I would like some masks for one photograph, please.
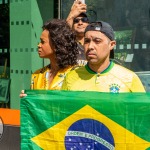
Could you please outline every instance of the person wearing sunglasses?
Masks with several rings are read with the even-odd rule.
[[[78,58],[78,65],[81,66],[85,65],[87,62],[85,57],[83,44],[84,42],[84,33],[85,29],[89,23],[89,20],[87,15],[86,12],[87,7],[85,3],[84,5],[80,0],[76,0],[75,2],[74,0],[73,6],[72,4],[71,10],[66,20],[67,21],[69,25],[76,34],[76,40],[78,44],[79,53]]]
[[[84,35],[84,47],[86,58],[88,62],[85,66],[80,67],[68,73],[65,78],[62,86],[61,90],[84,91],[91,91],[108,92],[113,93],[134,92],[145,92],[145,90],[138,76],[132,71],[124,67],[114,63],[110,58],[110,56],[113,56],[114,50],[113,50],[116,45],[115,37],[113,29],[108,23],[101,21],[99,22],[91,23],[86,27]]]

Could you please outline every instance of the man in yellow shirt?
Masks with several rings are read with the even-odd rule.
[[[86,58],[88,62],[85,66],[79,68],[68,73],[64,81],[62,86],[62,90],[84,91],[92,91],[109,92],[113,93],[130,92],[145,92],[145,90],[140,80],[136,74],[132,71],[127,69],[122,66],[116,64],[112,61],[110,59],[110,55],[113,55],[114,51],[113,50],[116,44],[113,28],[107,23],[102,21],[99,22],[89,24],[85,30],[85,38],[84,45]]]

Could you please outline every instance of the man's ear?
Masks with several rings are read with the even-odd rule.
[[[115,48],[114,47],[116,46],[116,41],[110,41],[110,48],[111,50]]]

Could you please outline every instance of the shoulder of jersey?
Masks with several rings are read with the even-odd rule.
[[[50,65],[46,65],[48,66],[44,66],[44,67],[39,69],[34,72],[34,74],[40,73],[44,73],[46,70],[50,69]]]

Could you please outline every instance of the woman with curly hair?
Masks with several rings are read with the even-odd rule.
[[[47,66],[36,71],[32,74],[31,83],[31,89],[35,89],[58,90],[60,89],[65,76],[77,63],[78,50],[76,41],[76,37],[74,33],[70,28],[66,21],[61,19],[53,19],[53,20],[46,22],[43,26],[43,31],[40,38],[41,41],[38,45],[38,53],[40,58],[46,58],[50,60],[50,64]],[[19,97],[23,97],[26,96],[23,89]]]

